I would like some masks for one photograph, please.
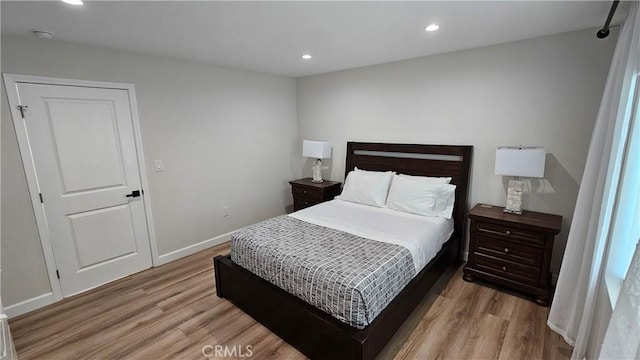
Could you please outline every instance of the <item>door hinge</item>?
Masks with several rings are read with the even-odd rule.
[[[58,270],[56,268],[56,274],[58,279],[60,279],[60,275]]]
[[[43,203],[43,198],[42,193],[39,193],[39,198],[41,203]]]
[[[19,110],[23,119],[25,118],[25,112],[27,111],[28,107],[27,105],[18,105],[17,107]]]

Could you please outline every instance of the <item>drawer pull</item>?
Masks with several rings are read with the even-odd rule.
[[[507,271],[507,269],[504,265],[502,268],[503,271]]]
[[[303,194],[307,194],[307,191],[305,190],[303,190]]]
[[[504,251],[505,253],[509,253],[509,249],[507,248],[505,248]]]
[[[500,235],[504,235],[508,236],[511,235],[511,232],[507,230],[508,231],[503,232],[486,229],[480,228],[479,230],[483,232],[489,233],[492,234]]]

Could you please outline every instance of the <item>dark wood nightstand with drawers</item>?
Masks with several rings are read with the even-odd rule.
[[[331,200],[341,192],[341,183],[339,182],[325,180],[321,183],[315,183],[311,181],[311,178],[303,178],[305,179],[294,180],[289,182],[292,187],[292,192],[294,203],[294,211],[296,211],[327,201]]]
[[[470,228],[469,256],[468,261],[463,271],[465,280],[472,281],[476,278],[480,278],[533,295],[536,303],[548,307],[551,293],[551,278],[549,270],[555,235],[560,232],[562,216],[526,211],[519,215],[503,212],[503,207],[482,204],[478,204],[467,214],[471,221]]]

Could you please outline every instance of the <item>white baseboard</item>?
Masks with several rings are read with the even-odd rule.
[[[50,292],[45,294],[29,299],[23,301],[6,307],[5,312],[9,318],[15,317],[37,309],[53,303],[56,301],[53,293]]]
[[[159,266],[206,249],[218,245],[231,239],[231,235],[238,230],[236,230],[201,242],[159,256],[157,259],[154,259],[154,267]],[[5,312],[9,318],[15,317],[56,302],[55,295],[51,292],[5,307]]]
[[[220,244],[227,241],[231,241],[231,235],[238,230],[236,230],[229,232],[207,240],[202,241],[198,243],[167,253],[168,254],[159,255],[157,259],[154,259],[154,267],[162,265],[181,258]]]

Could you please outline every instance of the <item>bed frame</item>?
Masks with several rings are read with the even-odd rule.
[[[451,183],[457,185],[454,212],[454,232],[435,257],[425,267],[380,314],[370,325],[361,330],[353,328],[257,276],[232,262],[229,256],[216,256],[214,260],[216,291],[218,297],[225,298],[307,356],[312,359],[374,359],[434,285],[443,275],[451,264],[459,264],[462,259],[462,247],[464,235],[472,146],[444,145],[420,145],[348,142],[345,175],[356,167],[360,169],[376,171],[390,170],[405,174],[425,176],[452,176]]]

